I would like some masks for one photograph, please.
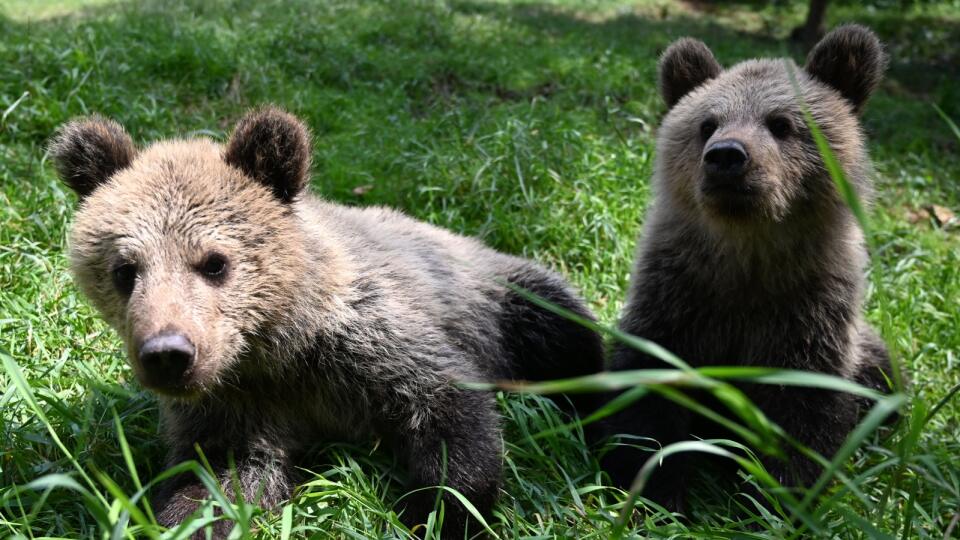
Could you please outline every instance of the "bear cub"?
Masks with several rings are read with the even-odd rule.
[[[862,318],[867,256],[862,230],[832,181],[805,122],[785,62],[780,59],[749,60],[724,70],[704,43],[687,37],[670,45],[659,63],[659,88],[669,109],[659,130],[653,184],[654,196],[639,244],[628,300],[620,324],[622,330],[658,343],[696,367],[707,365],[763,366],[813,371],[843,377],[881,391],[889,390],[890,362],[884,343]],[[812,50],[803,69],[793,69],[803,98],[861,201],[871,198],[871,167],[858,117],[885,70],[886,57],[876,36],[864,27],[848,24],[830,33]],[[832,456],[865,411],[865,403],[851,394],[757,384],[741,387],[762,411],[796,440],[827,457]],[[652,438],[662,445],[694,438],[732,437],[716,424],[660,396],[648,396],[613,418],[605,428],[608,433]],[[668,457],[650,480],[645,496],[671,509],[680,511],[691,473],[706,463],[692,453]],[[820,466],[796,452],[787,451],[788,460],[765,459],[765,467],[783,486],[808,486],[818,477]],[[628,487],[652,450],[635,445],[621,444],[604,458],[604,466],[616,484]],[[610,366],[615,370],[662,368],[663,363],[624,345],[617,345]]]
[[[70,236],[70,265],[79,287],[122,338],[137,380],[160,397],[162,430],[169,447],[169,465],[198,457],[193,446],[198,443],[229,494],[234,491],[228,464],[233,459],[243,497],[269,507],[291,496],[294,466],[305,451],[325,440],[363,441],[379,438],[391,444],[408,470],[410,489],[444,485],[459,491],[483,512],[489,511],[498,494],[501,475],[501,437],[494,395],[462,388],[459,382],[514,378],[532,380],[583,375],[603,369],[600,336],[530,303],[505,283],[516,285],[584,317],[593,318],[584,304],[560,276],[530,261],[497,252],[473,241],[384,208],[353,208],[326,202],[308,192],[311,140],[300,120],[269,106],[243,117],[225,147],[205,139],[161,141],[138,150],[120,125],[99,116],[66,124],[52,142],[51,152],[60,176],[81,198]],[[163,486],[158,518],[171,527],[186,519],[208,495],[196,478],[183,474]],[[408,525],[424,524],[436,501],[435,489],[408,494],[401,517]],[[444,534],[462,535],[470,514],[445,490]],[[233,524],[219,521],[214,535],[226,536]]]

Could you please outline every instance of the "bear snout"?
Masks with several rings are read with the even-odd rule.
[[[147,386],[158,390],[176,393],[183,388],[187,374],[192,366],[196,356],[196,348],[190,339],[181,333],[166,332],[152,336],[144,341],[138,350],[138,358],[144,378],[143,383]]]
[[[744,144],[735,139],[723,139],[715,142],[708,146],[703,157],[703,164],[706,181],[704,187],[705,191],[722,190],[730,190],[737,191],[747,187],[744,181],[744,176],[750,161],[750,156]]]

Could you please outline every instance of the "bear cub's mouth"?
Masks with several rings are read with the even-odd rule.
[[[700,185],[701,199],[703,204],[709,209],[726,216],[742,216],[753,213],[758,208],[763,191],[757,186],[744,177],[715,177],[705,176]]]
[[[702,184],[701,190],[705,195],[713,197],[731,197],[735,198],[754,197],[758,194],[758,190],[741,178],[732,180],[726,179],[714,179],[706,178]]]

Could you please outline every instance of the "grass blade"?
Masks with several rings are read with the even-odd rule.
[[[960,140],[960,129],[954,121],[936,104],[932,104],[933,107],[948,126],[951,130],[958,140]]]
[[[96,485],[74,456],[62,441],[44,412],[39,406],[37,401],[29,384],[24,377],[17,363],[8,352],[0,347],[0,358],[6,371],[29,408],[38,417],[57,446],[66,457],[88,485],[92,493],[106,508],[109,504],[103,495],[97,490]]]
[[[805,122],[820,153],[827,171],[844,201],[850,209],[859,223],[869,243],[870,240],[870,227],[868,217],[854,188],[847,178],[843,169],[832,150],[828,141],[814,119],[804,98],[796,77],[794,66],[790,60],[784,60],[788,76],[793,87],[796,99],[800,105]]]
[[[813,486],[809,489],[801,502],[801,510],[805,509],[819,494],[844,463],[862,444],[865,439],[871,434],[892,414],[901,408],[907,401],[905,396],[901,394],[895,394],[879,399],[864,418],[848,436]]]

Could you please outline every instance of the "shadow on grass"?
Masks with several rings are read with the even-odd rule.
[[[552,100],[564,109],[597,108],[634,99],[661,113],[658,101],[652,97],[656,58],[673,39],[690,34],[706,41],[726,66],[752,56],[789,55],[801,60],[802,49],[763,33],[739,30],[714,21],[710,10],[750,8],[753,1],[734,7],[693,3],[681,10],[599,8],[595,14],[541,3],[495,3],[457,0],[448,5],[411,3],[408,10],[383,3],[256,2],[244,0],[215,4],[196,1],[150,0],[142,2],[124,1],[78,9],[76,14],[26,22],[0,17],[9,47],[0,57],[16,66],[0,89],[14,81],[44,81],[44,91],[61,102],[55,114],[20,127],[28,137],[44,138],[66,118],[89,109],[127,118],[134,134],[168,135],[170,124],[209,130],[211,124],[226,132],[242,109],[266,100],[301,107],[319,136],[360,128],[377,129],[384,115],[341,121],[329,110],[348,95],[381,102],[394,114],[413,120],[457,110],[477,115],[497,106]],[[896,10],[861,11],[854,18],[876,29],[892,50],[892,67],[885,90],[895,96],[936,101],[952,117],[960,117],[960,61],[960,22],[928,16],[905,18]],[[883,122],[885,103],[868,111],[868,126],[879,125],[877,145],[904,132],[932,138],[933,146],[954,148],[944,130],[928,130],[936,116],[930,110],[889,123]],[[497,36],[468,20],[476,17],[498,21],[502,30]],[[129,95],[142,96],[140,111],[129,108]],[[41,89],[33,89],[31,101],[40,98]],[[11,102],[18,96],[10,92],[4,101]]]

